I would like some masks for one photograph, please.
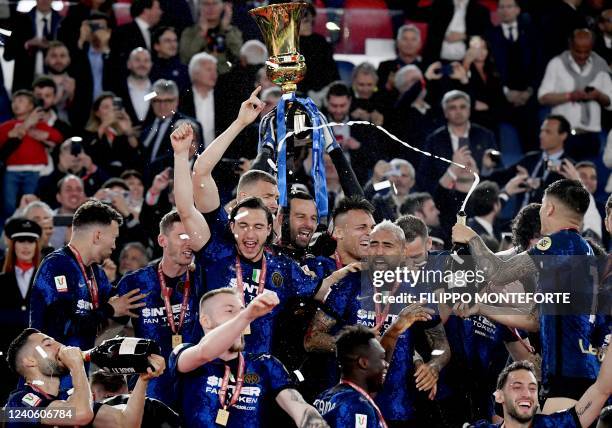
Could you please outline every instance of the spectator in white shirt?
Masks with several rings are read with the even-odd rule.
[[[594,39],[593,33],[586,29],[579,29],[574,31],[570,42],[569,49],[551,60],[546,69],[545,75],[538,92],[538,97],[541,104],[551,106],[553,114],[563,115],[570,122],[575,134],[569,142],[567,149],[571,157],[577,160],[598,156],[600,146],[599,135],[601,129],[601,107],[611,110],[612,82],[608,70],[608,65],[600,56],[592,51]]]
[[[215,96],[214,91],[217,81],[217,60],[214,56],[204,52],[202,52],[193,56],[189,63],[189,73],[192,84],[192,88],[194,112],[191,116],[195,117],[202,127],[204,143],[206,147],[215,139]],[[189,115],[188,111],[184,112]]]

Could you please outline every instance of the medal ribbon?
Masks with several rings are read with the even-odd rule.
[[[190,295],[190,280],[188,271],[184,274],[186,275],[183,299],[181,306],[178,328],[176,325],[170,302],[170,297],[173,291],[171,288],[167,287],[161,264],[160,261],[157,272],[165,305],[168,322],[169,325],[173,334],[178,334],[178,333],[182,327],[187,309]]]

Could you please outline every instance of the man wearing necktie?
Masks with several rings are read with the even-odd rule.
[[[4,53],[4,59],[8,61],[15,60],[12,91],[29,88],[35,76],[44,74],[44,55],[48,46],[48,42],[56,38],[61,16],[51,8],[51,0],[37,0],[34,8],[27,13],[17,13],[10,19],[12,32],[11,37],[7,37]]]

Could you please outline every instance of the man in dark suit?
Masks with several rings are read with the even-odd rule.
[[[544,189],[557,180],[565,178],[561,173],[564,160],[570,160],[564,152],[565,143],[571,132],[570,123],[561,115],[549,115],[541,126],[540,137],[540,150],[528,153],[517,163],[507,168],[495,171],[487,177],[502,186],[519,173],[526,173],[530,177],[527,181],[528,189],[524,196],[520,195],[518,209],[532,202],[541,203]]]
[[[421,33],[418,27],[413,24],[406,24],[399,28],[396,39],[397,58],[381,62],[378,67],[379,85],[380,89],[393,93],[395,89],[394,80],[394,76],[397,71],[406,65],[412,64],[421,67],[422,65],[422,59],[419,54],[422,47],[422,42]]]
[[[151,183],[154,176],[166,168],[173,165],[173,151],[170,142],[169,136],[175,128],[175,124],[180,120],[185,119],[191,120],[196,128],[196,133],[199,137],[198,142],[198,153],[202,147],[201,138],[202,132],[201,128],[194,119],[178,112],[179,91],[177,85],[173,81],[160,79],[153,84],[152,91],[155,91],[157,95],[151,102],[152,107],[155,117],[151,125],[144,129],[140,137],[140,141],[143,148],[143,155],[146,166],[147,164],[145,181],[147,185]]]
[[[83,128],[88,119],[93,102],[103,91],[112,89],[111,81],[115,77],[111,66],[109,40],[111,36],[110,19],[106,14],[92,13],[89,22],[90,31],[78,39],[80,48],[73,52],[73,60],[68,71],[71,77],[75,78],[75,85],[74,98],[68,110],[71,123],[75,129]]]
[[[130,7],[130,14],[134,20],[130,23],[117,27],[114,31],[110,41],[111,52],[113,65],[119,74],[126,74],[126,65],[129,55],[135,48],[142,47],[150,51],[152,50],[151,37],[151,29],[159,23],[162,15],[162,11],[158,0],[134,0]]]
[[[469,155],[474,159],[479,170],[482,170],[485,153],[488,149],[496,149],[497,145],[493,133],[485,128],[470,122],[470,97],[465,92],[454,90],[446,93],[442,99],[442,108],[447,121],[447,125],[439,128],[427,137],[424,150],[434,155],[451,160],[454,154],[461,149],[462,154]],[[430,156],[424,156],[420,162],[417,177],[417,184],[420,189],[434,194],[439,180],[447,172],[452,178],[454,174],[448,170],[448,164]]]
[[[529,15],[521,13],[517,0],[499,0],[497,12],[502,24],[489,30],[487,36],[492,54],[499,72],[506,100],[504,104],[504,121],[513,126],[518,134],[524,153],[537,148],[537,104],[534,94],[534,90],[537,86],[536,77],[536,68],[537,42],[534,36]]]
[[[28,13],[17,13],[9,20],[12,32],[11,36],[7,37],[3,56],[6,61],[15,60],[14,68],[12,92],[21,89],[26,89],[30,87],[34,77],[45,73],[44,66],[44,54],[48,46],[49,41],[56,39],[58,28],[62,17],[52,9],[50,0],[37,0],[34,8]]]
[[[484,35],[490,24],[490,15],[487,9],[482,6],[475,0],[435,0],[432,6],[430,23],[424,54],[425,63],[429,64],[439,59],[450,61],[461,60],[467,49],[467,43],[472,35]],[[464,12],[463,20],[459,16]]]
[[[500,198],[500,188],[495,182],[489,181],[483,181],[478,185],[469,199],[468,210],[469,219],[466,224],[482,237],[486,237],[499,243],[500,234],[499,233],[499,226],[496,222],[497,215],[501,212],[502,202]]]

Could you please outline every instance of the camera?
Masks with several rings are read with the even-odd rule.
[[[453,72],[453,68],[451,64],[444,64],[446,65],[442,65],[438,73],[442,76],[451,76]]]
[[[88,21],[88,24],[92,33],[93,33],[101,29],[103,29],[103,27],[100,23],[93,21]]]
[[[44,107],[44,100],[41,98],[35,97],[34,100],[34,106],[35,108],[39,108],[43,109]]]
[[[556,172],[558,173],[560,169],[562,164],[562,160],[560,159],[556,159],[554,160],[548,160],[547,163],[547,169],[552,172]]]
[[[71,144],[70,148],[70,152],[72,156],[79,156],[83,150],[83,148],[80,142],[76,141],[72,141]]]
[[[123,110],[123,102],[122,98],[118,97],[114,97],[112,102],[113,106],[114,109],[118,111],[121,110]]]

